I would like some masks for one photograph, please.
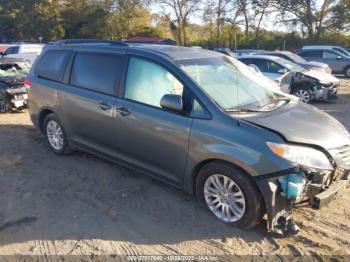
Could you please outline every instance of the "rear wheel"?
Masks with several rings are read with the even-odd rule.
[[[70,153],[71,149],[68,147],[67,138],[65,131],[63,127],[58,119],[55,114],[50,114],[45,118],[44,125],[44,129],[45,135],[49,145],[53,152],[59,155],[65,155]]]
[[[299,97],[300,101],[301,101],[305,103],[310,103],[311,99],[312,101],[312,96],[311,92],[309,88],[301,87],[296,89],[295,89],[293,93],[295,96]]]
[[[262,219],[263,209],[262,199],[256,187],[247,174],[246,174],[238,168],[226,163],[217,161],[210,163],[202,168],[199,173],[196,183],[196,194],[198,199],[210,213],[223,222],[241,228],[250,228],[260,223]]]
[[[349,66],[345,69],[344,73],[345,77],[350,78],[350,66]]]

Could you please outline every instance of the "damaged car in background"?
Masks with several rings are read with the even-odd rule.
[[[290,85],[288,86],[284,86],[281,90],[296,96],[303,102],[308,103],[314,100],[332,100],[337,98],[337,91],[340,84],[340,80],[329,73],[318,71],[311,69],[306,69],[303,67],[290,61],[280,57],[269,55],[253,55],[237,58],[242,62],[248,65],[256,65],[265,76],[275,81],[281,86],[280,79],[289,79]]]
[[[31,63],[20,59],[10,58],[1,58],[0,61],[0,113],[4,113],[11,110],[20,110],[27,106],[27,102],[28,98],[27,89],[25,85],[25,77],[28,73],[31,67]]]

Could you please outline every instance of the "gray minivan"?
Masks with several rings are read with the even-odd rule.
[[[343,125],[330,116],[310,106],[271,90],[269,82],[235,59],[219,53],[200,49],[160,45],[133,45],[122,42],[90,40],[62,40],[46,46],[34,65],[26,81],[29,91],[29,107],[32,121],[44,134],[53,152],[62,156],[74,150],[83,150],[160,179],[188,193],[194,193],[202,204],[218,219],[228,224],[244,228],[250,228],[258,224],[266,213],[268,231],[282,234],[289,231],[295,234],[298,230],[291,217],[292,211],[296,204],[302,201],[309,201],[310,205],[319,208],[330,202],[340,189],[347,184],[350,167],[350,137]]]

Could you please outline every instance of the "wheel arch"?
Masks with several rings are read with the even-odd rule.
[[[206,165],[215,162],[219,162],[234,166],[235,167],[242,171],[242,173],[246,175],[248,179],[252,179],[256,174],[252,170],[248,170],[241,165],[237,163],[223,159],[215,158],[211,158],[203,160],[197,164],[192,170],[191,175],[190,185],[186,191],[189,191],[189,193],[194,194],[196,193],[196,181],[198,177],[200,170]]]
[[[39,128],[42,133],[44,133],[44,121],[46,117],[50,114],[55,114],[55,113],[52,109],[46,108],[45,108],[40,112],[39,116],[38,121]]]

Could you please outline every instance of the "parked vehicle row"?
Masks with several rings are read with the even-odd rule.
[[[136,45],[112,41],[65,40],[46,46],[31,70],[26,81],[29,87],[29,112],[34,125],[43,133],[52,152],[63,156],[74,150],[87,151],[160,179],[189,193],[196,195],[199,201],[214,217],[227,224],[244,228],[250,228],[260,223],[265,213],[267,218],[267,230],[281,234],[285,232],[297,233],[299,229],[292,220],[292,211],[297,203],[306,200],[313,207],[320,208],[331,201],[340,190],[347,185],[350,167],[350,136],[342,124],[327,114],[279,92],[271,91],[271,82],[232,57],[219,53],[202,49],[171,46]]]

